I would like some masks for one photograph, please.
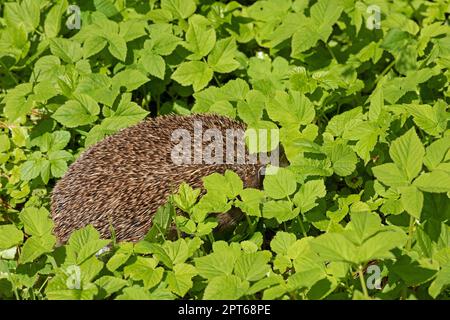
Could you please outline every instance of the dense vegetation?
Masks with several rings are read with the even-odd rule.
[[[450,139],[448,103],[450,96],[450,28],[448,24],[450,6],[447,0],[428,1],[418,0],[271,0],[222,2],[210,0],[106,0],[78,1],[78,7],[69,7],[67,0],[0,0],[0,299],[368,299],[448,299],[450,291]],[[206,196],[199,197],[199,191],[184,185],[157,214],[146,239],[135,244],[100,239],[97,231],[90,226],[75,232],[67,245],[56,247],[49,210],[49,196],[54,185],[80,153],[95,142],[146,117],[172,113],[183,114],[213,112],[245,121],[250,128],[280,128],[280,140],[289,165],[264,179],[264,190],[244,189],[238,176],[229,170],[225,175],[214,174],[205,179]],[[218,224],[211,212],[225,211],[233,206],[241,208],[247,215],[232,234],[218,240],[212,230]],[[175,241],[166,240],[165,231],[174,219],[183,237]],[[186,212],[186,217],[174,217],[174,206]],[[99,250],[111,243],[112,250],[98,254]],[[77,27],[79,11],[81,29]]]

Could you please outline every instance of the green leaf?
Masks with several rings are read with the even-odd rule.
[[[210,280],[204,292],[203,299],[208,300],[235,300],[241,298],[246,292],[249,288],[249,282],[245,281],[234,275],[222,275],[214,278]]]
[[[255,90],[251,90],[246,94],[245,101],[238,101],[237,107],[237,111],[240,118],[245,122],[249,124],[258,122],[262,118],[265,102],[265,98],[263,94],[259,91]]]
[[[192,15],[194,13],[196,9],[196,5],[194,1],[192,0],[161,0],[161,8],[170,11],[175,18],[180,19],[185,19]]]
[[[300,208],[301,212],[304,213],[308,211],[317,206],[316,200],[325,196],[326,194],[326,189],[323,180],[311,180],[302,185],[299,190],[295,195],[293,200],[296,206]]]
[[[49,300],[92,300],[98,291],[97,287],[91,283],[86,284],[82,288],[78,289],[68,289],[67,282],[67,277],[59,275],[50,280],[45,292]]]
[[[293,219],[297,217],[301,209],[297,208],[293,209],[292,207],[292,203],[288,201],[282,200],[277,201],[269,201],[264,203],[263,210],[263,217],[268,219],[275,218],[280,223]]]
[[[51,143],[48,149],[49,150],[53,151],[60,150],[64,149],[66,147],[70,140],[71,136],[70,132],[62,130],[57,130],[59,131],[54,131],[51,135]]]
[[[134,40],[147,35],[146,29],[148,25],[147,22],[139,19],[128,19],[130,20],[121,21],[119,24],[119,35],[127,42]]]
[[[136,286],[128,287],[123,289],[123,294],[117,297],[117,300],[172,300],[177,297],[171,294],[169,290],[165,289],[156,288],[150,293],[148,289],[134,285]]]
[[[149,112],[143,109],[135,103],[130,101],[131,99],[131,94],[124,94],[121,99],[117,108],[113,115],[109,117],[104,119],[101,124],[101,128],[109,133],[113,133],[120,129],[136,124],[147,116]]]
[[[359,249],[359,250],[355,263],[359,264],[367,262],[372,260],[379,259],[394,258],[394,255],[389,251],[398,247],[403,247],[407,240],[407,237],[405,233],[401,231],[386,230],[386,231],[378,233],[364,242]]]
[[[235,41],[233,37],[222,39],[217,42],[214,48],[208,56],[208,63],[215,72],[223,73],[227,73],[231,72],[239,67],[239,63],[235,59],[235,55],[237,48]]]
[[[100,52],[105,47],[108,42],[105,38],[97,35],[91,35],[84,41],[83,48],[83,54],[84,58],[88,58]]]
[[[404,173],[393,163],[387,163],[371,168],[376,178],[384,184],[388,186],[397,187],[405,186],[410,185]]]
[[[143,281],[145,288],[149,289],[157,285],[162,279],[164,271],[163,267],[157,267],[157,261],[152,258],[146,258],[138,256],[136,260],[133,264],[127,265],[124,269],[124,275],[138,281],[141,280]]]
[[[370,105],[368,114],[369,118],[369,120],[373,121],[377,121],[378,120],[383,109],[384,103],[384,99],[383,92],[381,89],[381,87],[377,87],[377,88],[371,95],[369,99],[370,99]]]
[[[438,271],[436,277],[429,287],[428,292],[435,300],[444,288],[445,287],[450,285],[450,265],[445,265],[442,269]]]
[[[44,208],[40,208],[40,209],[32,207],[28,207],[23,210],[20,214],[20,218],[24,225],[26,234],[39,237],[49,234],[52,230],[53,226],[53,222],[49,216],[49,212]]]
[[[50,178],[50,171],[51,173],[50,166],[50,161],[46,159],[41,159],[41,161],[37,163],[39,163],[40,170],[40,174],[42,181],[46,184],[47,184]]]
[[[270,275],[260,280],[253,284],[247,292],[248,296],[264,290],[272,286],[277,284],[284,283],[283,277],[278,274],[271,273]]]
[[[174,202],[178,208],[185,212],[190,213],[192,212],[192,208],[196,202],[201,190],[199,189],[195,189],[195,190],[186,183],[183,182],[179,187],[178,192],[173,197]]]
[[[148,82],[149,80],[145,74],[138,70],[128,68],[116,74],[113,78],[112,83],[113,87],[113,91],[120,91],[121,87],[125,87],[128,92],[135,90],[140,87],[144,84]]]
[[[68,161],[72,159],[72,155],[70,152],[63,150],[57,150],[55,151],[49,151],[48,154],[48,158],[51,162],[54,160],[63,160],[64,162]]]
[[[362,116],[362,111],[361,107],[358,107],[334,116],[327,124],[325,131],[336,137],[342,135],[349,128],[356,123],[360,123],[359,119],[360,120]]]
[[[144,67],[145,70],[152,75],[160,79],[164,79],[165,69],[165,62],[163,58],[159,55],[150,52],[146,52],[142,57],[140,61]]]
[[[361,212],[355,212],[351,214],[351,220],[346,228],[349,232],[346,234],[347,238],[351,240],[354,244],[360,245],[364,243],[368,238],[372,236],[376,233],[381,230],[381,220],[377,213]]]
[[[338,1],[328,0],[320,0],[310,8],[310,18],[304,19],[304,24],[294,34],[292,40],[292,52],[291,56],[295,57],[300,55],[303,52],[311,48],[320,40],[327,42],[328,38],[332,32],[332,26],[336,23],[340,16],[343,8]]]
[[[96,280],[94,283],[99,287],[106,293],[102,294],[102,298],[106,298],[117,292],[127,285],[127,281],[123,279],[122,279],[112,276],[105,275]]]
[[[173,292],[177,294],[181,297],[185,296],[188,291],[192,288],[193,284],[192,278],[197,275],[197,271],[196,271],[195,267],[189,264],[182,263],[174,266],[174,271],[168,273],[167,280],[169,289]]]
[[[86,95],[79,95],[77,100],[71,100],[67,101],[64,105],[60,106],[52,116],[56,120],[62,124],[70,128],[76,127],[84,125],[89,124],[97,120],[97,116],[100,111],[100,109],[96,101],[90,97]]]
[[[45,253],[51,252],[56,242],[56,237],[51,234],[46,234],[42,236],[33,236],[27,239],[22,248],[21,254],[19,259],[19,263],[23,263],[22,264],[34,261],[38,257]]]
[[[214,253],[200,258],[195,258],[195,265],[198,271],[201,276],[207,279],[212,279],[215,277],[223,275],[231,275],[232,271],[234,267],[235,259],[227,260],[223,260],[226,256],[216,253]]]
[[[409,91],[414,91],[419,84],[425,82],[431,78],[432,76],[436,75],[439,69],[433,68],[426,68],[415,71],[409,71],[407,77],[401,78],[395,78],[389,81],[386,81],[383,87],[384,99],[391,103],[395,103],[396,102]]]
[[[187,245],[184,239],[177,239],[179,240],[173,242],[171,241],[165,241],[162,247],[169,258],[174,265],[180,263],[184,263],[189,256],[188,246]]]
[[[417,219],[420,219],[421,211],[422,211],[424,198],[423,197],[423,193],[414,186],[409,186],[401,189],[401,195],[400,199],[405,210],[411,215]]]
[[[211,105],[208,111],[208,112],[215,113],[221,115],[227,116],[231,118],[235,118],[236,114],[236,110],[230,102],[223,100],[219,101],[218,101]]]
[[[297,183],[294,174],[290,170],[283,168],[279,168],[275,174],[266,176],[263,181],[265,193],[269,196],[274,199],[281,199],[285,198],[295,192],[297,187]]]
[[[332,261],[339,261],[351,263],[355,260],[355,255],[357,251],[355,245],[342,234],[338,233],[326,233],[310,241],[310,244],[312,248],[319,256],[325,260]]]
[[[106,264],[106,266],[110,271],[114,271],[124,264],[130,257],[133,252],[133,246],[131,243],[123,242],[125,243],[121,243],[119,248],[114,254],[108,261]]]
[[[425,154],[425,150],[421,142],[416,133],[414,127],[402,136],[393,141],[389,150],[389,153],[394,162],[398,167],[410,181],[418,175],[422,168],[423,158]]]
[[[98,102],[106,105],[111,107],[119,92],[114,87],[114,90],[111,89],[112,81],[107,75],[94,73],[87,75],[83,76],[80,80],[77,87],[76,92],[79,93],[87,94]]]
[[[401,256],[398,260],[390,269],[389,271],[399,277],[409,286],[417,286],[428,281],[433,278],[436,274],[436,270],[431,269],[421,265],[419,262],[413,260],[408,256]]]
[[[446,104],[441,102],[437,102],[434,107],[427,105],[420,105],[412,104],[406,106],[406,110],[413,115],[414,122],[422,129],[431,135],[438,136],[446,129],[447,125],[447,120],[448,116],[446,112]]]
[[[40,159],[38,160],[29,160],[23,163],[20,169],[21,175],[21,179],[25,181],[28,181],[38,177],[41,171],[41,167],[40,165],[42,161]]]
[[[379,130],[375,124],[365,121],[358,125],[345,130],[343,137],[344,139],[353,140],[357,141],[354,149],[356,152],[364,161],[367,164],[371,157],[370,153],[372,152],[375,147],[378,140]]]
[[[32,100],[26,97],[32,90],[32,83],[23,83],[18,85],[14,89],[9,90],[3,101],[5,104],[4,111],[3,109],[5,115],[10,121],[14,121],[20,117],[28,114],[31,110],[33,106]]]
[[[83,55],[83,51],[82,51],[80,43],[70,39],[60,38],[54,38],[50,40],[50,49],[52,54],[60,58],[67,63],[74,63],[81,59]]]
[[[218,174],[219,173],[214,173],[204,178],[203,177],[203,181],[205,189],[209,192],[216,192],[224,194],[230,199],[234,199],[243,189],[243,183],[240,177],[234,172],[230,170],[226,170],[224,175]]]
[[[5,3],[4,16],[6,22],[11,26],[15,26],[24,25],[26,32],[31,32],[35,30],[39,24],[40,18],[40,3],[36,1],[30,0],[25,0],[20,3]]]
[[[234,273],[238,276],[243,280],[252,281],[256,281],[261,279],[269,273],[271,269],[268,263],[271,257],[270,252],[266,251],[259,251],[261,252],[247,253],[243,253],[238,259],[234,268]]]
[[[192,85],[195,91],[199,91],[205,87],[213,77],[213,72],[211,68],[205,63],[200,61],[190,61],[181,63],[173,74],[172,74],[171,78],[179,83],[184,86]]]
[[[426,153],[424,159],[424,163],[429,170],[433,170],[437,168],[439,164],[443,161],[445,156],[450,148],[450,135],[442,138],[435,141],[426,148]]]
[[[106,240],[100,239],[100,234],[91,224],[81,229],[77,230],[72,233],[66,246],[66,258],[65,263],[70,264],[75,264],[80,265],[91,257],[108,244],[110,243],[110,240]]]
[[[332,31],[332,25],[334,25],[339,18],[342,12],[342,8],[339,1],[327,0],[319,0],[316,4],[311,7],[310,13],[313,24],[313,27],[321,40],[326,42],[328,38]]]
[[[118,11],[115,5],[112,0],[94,0],[95,9],[99,12],[103,13],[106,17],[112,17],[117,14],[118,14]]]
[[[203,222],[206,217],[206,213],[215,212],[219,213],[222,212],[226,212],[231,209],[231,202],[228,201],[227,197],[224,193],[216,192],[210,192],[203,196],[194,208],[194,213],[193,211],[192,219],[197,222]]]
[[[403,31],[398,29],[394,27],[393,29],[389,30],[383,42],[382,43],[381,47],[386,49],[393,54],[396,59],[395,68],[401,73],[406,75],[410,71],[417,69],[417,42],[413,38],[410,32]]]
[[[320,280],[326,277],[326,271],[323,263],[319,260],[317,255],[310,249],[305,249],[307,250],[303,252],[295,258],[294,263],[295,273],[289,277],[288,282],[289,287],[298,289],[306,287],[306,288],[310,288],[316,283]]]
[[[5,225],[0,225],[0,249],[7,249],[18,244],[22,242],[23,238],[23,233],[12,224],[7,224]]]
[[[213,229],[218,226],[218,222],[212,221],[208,221],[204,222],[198,222],[197,229],[195,235],[201,237],[212,233]],[[198,221],[197,219],[196,222]]]
[[[332,147],[327,150],[327,152],[331,160],[333,169],[335,173],[341,176],[347,176],[351,174],[356,168],[357,158],[353,150],[348,146],[343,144],[337,143],[333,143]]]
[[[428,173],[424,173],[420,175],[414,180],[413,185],[419,189],[426,192],[450,192],[450,173],[443,171],[439,170],[435,170]]]
[[[260,190],[255,189],[251,188],[247,188],[242,190],[240,194],[241,201],[236,199],[234,205],[239,208],[249,216],[254,216],[261,217],[261,213],[260,206],[264,198],[264,193]]]
[[[226,275],[231,275],[236,261],[240,255],[240,248],[238,244],[235,248],[232,243],[229,248],[227,244],[222,241],[217,241],[213,243],[214,252],[206,256],[198,258],[194,258],[195,266],[200,276],[210,280],[216,277]]]
[[[131,287],[127,287],[123,289],[123,293],[116,298],[118,300],[151,300],[152,297],[149,291],[149,290],[137,285],[135,285]]]
[[[151,29],[151,38],[148,43],[150,48],[152,52],[159,55],[166,56],[172,54],[175,49],[182,41],[181,39],[172,34],[171,30],[166,31],[160,30],[155,27],[158,25],[152,25],[156,29]],[[144,48],[146,48],[147,40],[144,44]]]
[[[293,91],[289,94],[281,91],[277,91],[274,97],[267,105],[267,111],[271,119],[278,122],[282,125],[288,126],[291,125],[296,126],[309,124],[314,119],[315,113],[313,105],[307,97],[297,91]]]
[[[282,255],[277,255],[274,260],[273,263],[273,268],[274,270],[278,270],[280,273],[284,273],[290,268],[292,268],[292,263],[290,259],[286,256]]]
[[[225,85],[223,85],[220,89],[221,94],[222,92],[224,98],[229,101],[240,101],[246,99],[247,97],[246,95],[250,92],[250,88],[248,83],[242,79],[236,79],[228,81]]]
[[[68,167],[66,160],[59,159],[55,159],[50,161],[50,167],[51,173],[53,177],[58,178],[62,177],[66,171],[67,171]]]
[[[108,47],[109,51],[113,56],[121,61],[125,61],[127,54],[127,48],[126,43],[122,36],[118,35],[119,34],[108,33],[107,37],[107,41],[109,45]]]
[[[271,250],[280,255],[287,255],[288,253],[289,248],[295,243],[297,239],[295,235],[294,234],[281,231],[280,231],[275,235],[270,244]]]
[[[302,26],[298,31],[293,34],[291,46],[292,50],[291,57],[299,57],[301,53],[310,49],[317,43],[318,39],[318,35],[312,32],[311,27],[306,24]]]
[[[390,30],[383,41],[382,46],[382,47],[387,49],[392,52],[400,51],[403,49],[404,45],[406,45],[411,36],[408,32],[404,31],[395,28],[391,30]]]
[[[50,10],[46,16],[44,26],[44,30],[47,37],[50,38],[56,37],[60,31],[62,17],[67,8],[68,4],[66,0],[63,0],[53,6]]]
[[[185,47],[193,53],[190,57],[191,60],[198,60],[205,56],[213,49],[216,42],[216,35],[214,29],[209,25],[209,21],[205,18],[201,16],[195,15],[189,19],[189,27],[186,33],[186,42]]]

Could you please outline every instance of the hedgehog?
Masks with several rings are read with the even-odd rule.
[[[111,225],[117,241],[127,241],[136,242],[144,238],[151,226],[153,217],[159,207],[166,203],[170,195],[177,191],[181,183],[185,182],[192,187],[201,189],[201,194],[205,193],[202,178],[216,172],[222,174],[227,170],[233,170],[242,179],[244,187],[260,188],[262,164],[258,161],[248,161],[251,157],[242,134],[236,136],[235,145],[231,151],[227,148],[207,149],[214,142],[222,142],[225,147],[227,132],[245,132],[246,124],[227,117],[213,114],[196,114],[194,115],[166,115],[146,119],[135,125],[121,130],[86,149],[68,169],[62,178],[56,183],[51,196],[51,213],[54,224],[54,232],[60,244],[66,243],[71,233],[89,224],[99,231],[102,238],[111,238]],[[218,230],[236,222],[243,213],[235,212],[218,213]],[[182,152],[180,140],[195,142]],[[209,159],[198,156],[206,149],[211,151]],[[209,141],[199,134],[198,127],[200,123],[203,134],[209,132]],[[243,155],[239,151],[243,143],[246,162],[239,161]],[[188,136],[193,139],[184,140]]]

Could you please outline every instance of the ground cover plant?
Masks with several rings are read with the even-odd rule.
[[[448,1],[398,0],[269,0],[224,2],[209,0],[113,0],[71,1],[23,0],[0,2],[0,299],[448,299],[450,291],[450,139],[448,103],[450,96],[450,6]],[[57,247],[49,211],[49,196],[54,185],[84,149],[108,135],[150,117],[171,113],[183,114],[214,112],[244,121],[251,128],[278,129],[287,165],[264,179],[263,190],[244,188],[238,176],[230,171],[204,178],[205,197],[184,183],[155,216],[154,225],[144,240],[134,244],[102,239],[91,225],[73,233],[67,245]],[[225,211],[238,206],[247,215],[233,232],[220,239],[211,232],[217,223],[211,212]],[[174,242],[166,239],[165,232],[174,219],[182,236]],[[175,207],[185,212],[187,217],[174,217]],[[108,243],[112,250],[99,253]]]

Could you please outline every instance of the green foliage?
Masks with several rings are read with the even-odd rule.
[[[448,24],[449,7],[446,1],[377,1],[381,14],[380,29],[371,29],[365,24],[373,18],[367,9],[373,2],[361,0],[271,0],[219,2],[198,0],[104,1],[74,1],[80,6],[81,29],[68,28],[67,23],[77,20],[67,14],[68,0],[18,0],[0,3],[0,299],[434,299],[448,299],[450,290],[450,139],[448,104],[450,100],[450,28]],[[235,172],[215,173],[203,179],[205,194],[183,183],[154,217],[146,238],[134,244],[102,239],[92,225],[73,232],[67,244],[57,245],[49,212],[49,196],[57,180],[88,146],[151,115],[205,113],[219,113],[245,122],[249,128],[278,129],[286,167],[270,169],[273,174],[264,177],[262,190],[247,188]],[[245,214],[234,229],[221,235],[213,231],[218,224],[216,214],[239,209]],[[368,286],[372,265],[379,269],[379,286]]]

